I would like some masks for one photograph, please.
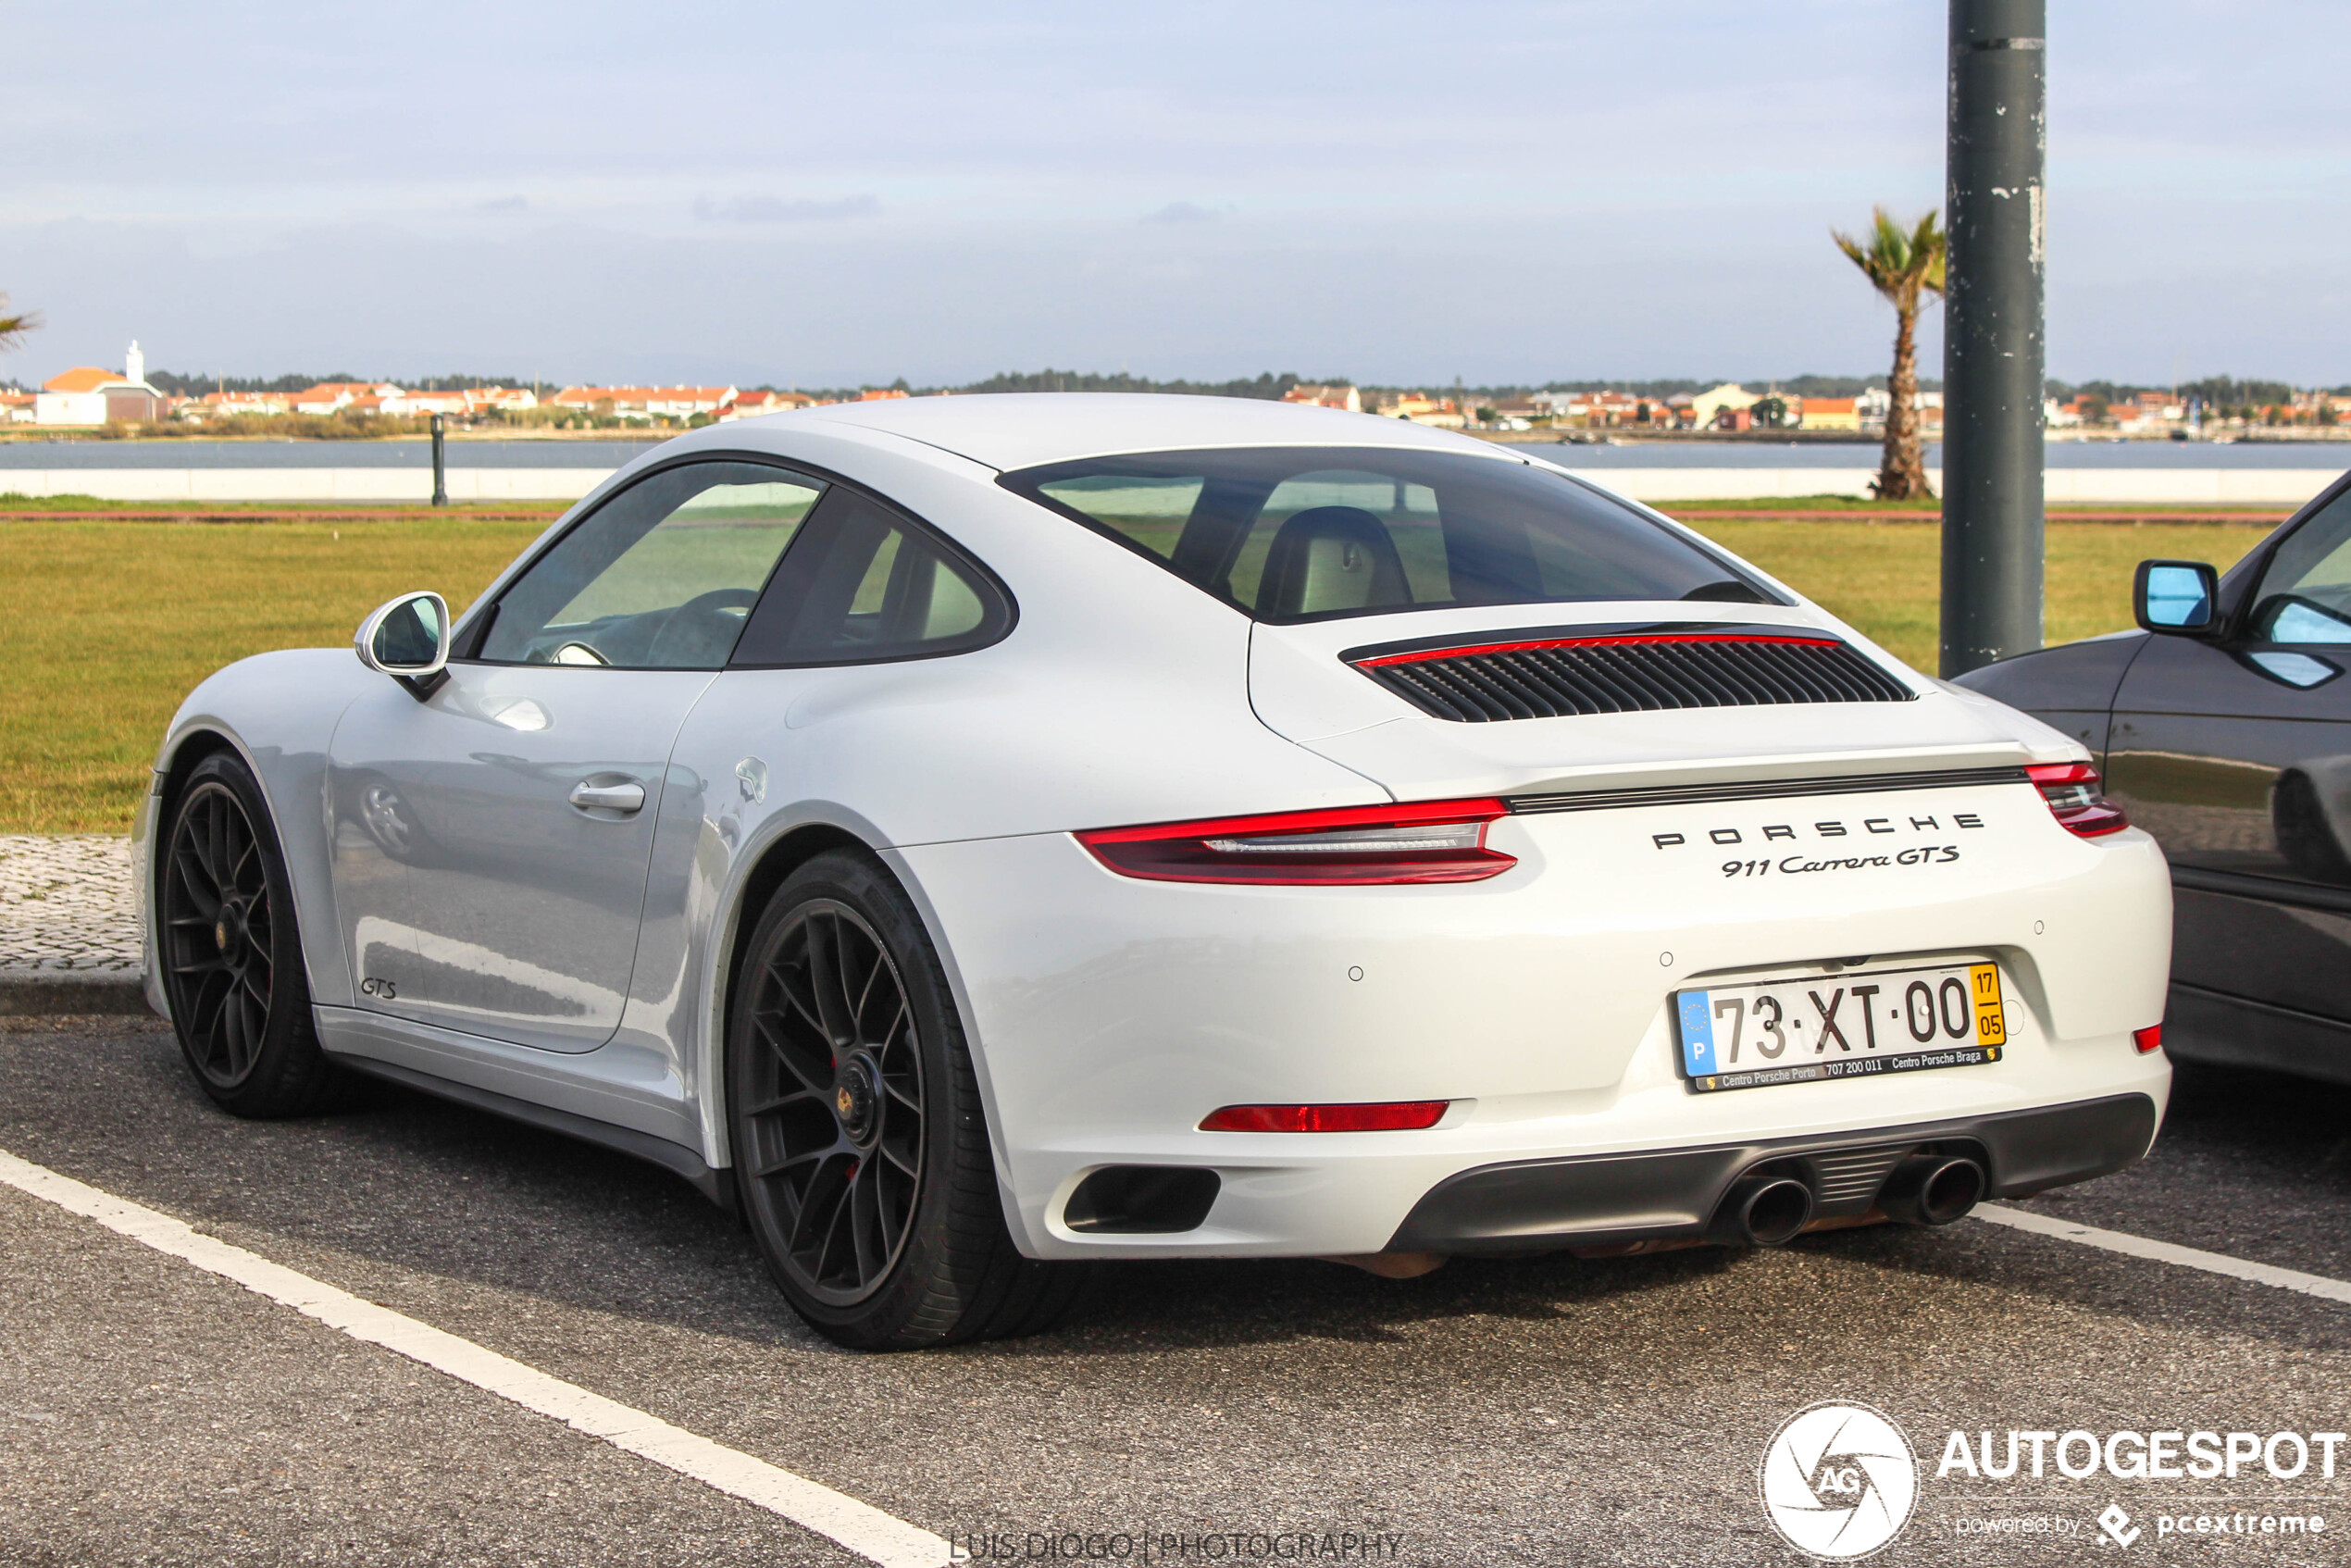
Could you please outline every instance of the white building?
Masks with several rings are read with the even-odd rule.
[[[366,399],[379,400],[401,396],[404,390],[395,384],[361,382],[318,383],[293,396],[291,405],[294,413],[313,417],[330,417]]]
[[[1282,401],[1286,403],[1328,407],[1351,412],[1362,412],[1360,390],[1352,385],[1330,385],[1300,383],[1284,392]]]
[[[1697,427],[1702,429],[1710,428],[1723,410],[1748,410],[1767,394],[1749,392],[1737,383],[1724,383],[1693,396],[1690,404]]]
[[[144,380],[143,355],[134,340],[127,350],[124,372],[118,374],[100,367],[77,367],[44,382],[34,402],[33,423],[43,426],[81,427],[100,426],[115,420],[143,422],[162,418],[168,405],[168,398]]]

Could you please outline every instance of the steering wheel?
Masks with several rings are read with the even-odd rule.
[[[698,594],[673,610],[649,645],[645,663],[657,667],[664,665],[663,651],[676,636],[697,636],[715,642],[722,638],[728,648],[741,625],[723,626],[717,619],[726,610],[740,609],[747,614],[757,599],[757,591],[740,587],[725,587]]]

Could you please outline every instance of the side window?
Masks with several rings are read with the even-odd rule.
[[[1206,481],[1204,476],[1076,475],[1066,479],[1048,480],[1039,486],[1041,494],[1085,516],[1135,546],[1166,561],[1175,558],[1180,538],[1200,497]]]
[[[2250,628],[2255,637],[2275,643],[2351,644],[2351,492],[2346,492],[2295,530],[2280,546],[2265,569],[2255,599]]]
[[[501,598],[478,657],[492,663],[549,663],[647,668],[719,668],[727,663],[765,584],[824,489],[819,483],[757,464],[713,461],[660,471],[613,497],[535,563]]]
[[[835,489],[812,519],[807,544],[789,557],[761,603],[731,660],[738,666],[848,664],[937,655],[976,649],[1001,638],[1012,627],[1012,606],[997,586],[945,542],[865,496]]]

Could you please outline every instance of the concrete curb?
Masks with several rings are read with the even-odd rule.
[[[151,1012],[144,995],[143,979],[136,974],[120,971],[19,970],[0,973],[0,1017],[68,1014],[147,1015]]]

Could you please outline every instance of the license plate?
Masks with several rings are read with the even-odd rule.
[[[1999,1061],[2007,1036],[2000,977],[1996,964],[1975,963],[1716,987],[1673,993],[1682,1069],[1698,1093],[1984,1064]]]

